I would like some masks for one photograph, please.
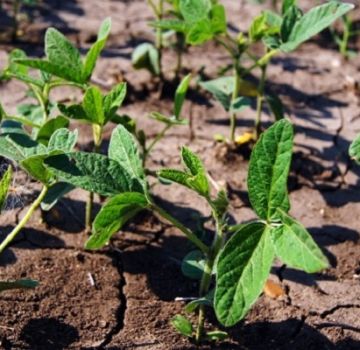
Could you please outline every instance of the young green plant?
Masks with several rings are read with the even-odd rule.
[[[86,249],[99,249],[108,243],[112,236],[122,228],[124,224],[142,210],[149,210],[159,215],[179,229],[194,244],[194,251],[185,257],[183,270],[189,275],[199,277],[199,298],[187,305],[186,312],[198,312],[198,323],[195,328],[187,317],[179,315],[171,321],[178,331],[199,343],[204,340],[220,340],[225,338],[227,333],[219,331],[205,331],[205,308],[213,308],[219,322],[226,327],[233,326],[243,318],[260,295],[270,271],[273,262],[276,256],[290,267],[300,269],[310,273],[316,272],[328,267],[328,261],[305,228],[288,214],[290,206],[287,190],[287,179],[291,161],[293,141],[293,128],[289,121],[284,119],[277,122],[262,135],[254,148],[249,165],[248,186],[250,201],[259,219],[253,222],[228,228],[227,221],[228,200],[225,191],[220,188],[211,188],[206,171],[200,159],[187,148],[183,147],[181,155],[186,170],[164,169],[158,172],[159,178],[178,183],[199,195],[208,203],[214,222],[215,231],[210,240],[203,239],[179,221],[165,209],[157,204],[150,192],[135,139],[121,124],[114,130],[110,142],[108,156],[78,152],[52,156],[45,160],[47,167],[63,180],[72,184],[110,197],[98,214],[94,221],[92,234],[86,244]],[[190,268],[196,264],[196,269]]]
[[[163,29],[173,30],[184,34],[188,45],[200,45],[212,39],[221,45],[228,53],[232,63],[233,76],[225,77],[202,83],[202,87],[212,93],[230,115],[230,141],[235,143],[236,114],[249,104],[247,97],[256,97],[255,138],[257,139],[261,131],[261,115],[266,101],[277,120],[283,117],[282,105],[280,100],[277,96],[266,93],[265,86],[267,75],[267,68],[272,58],[279,53],[290,53],[303,43],[326,28],[353,8],[352,4],[331,1],[313,8],[305,14],[297,7],[296,0],[283,0],[282,5],[282,11],[281,16],[271,11],[264,11],[261,15],[254,18],[247,34],[241,33],[234,36],[228,31],[225,9],[218,1],[204,0],[179,0],[179,7],[183,20],[177,19],[156,21],[154,25]],[[246,77],[256,69],[260,69],[260,77],[257,89],[245,81]],[[253,46],[263,43],[263,54],[259,57],[254,53]],[[251,61],[250,66],[244,64],[245,57]]]
[[[45,36],[45,59],[29,59],[21,50],[14,50],[10,55],[9,64],[2,74],[2,79],[9,79],[14,78],[23,82],[30,88],[33,96],[37,98],[39,105],[25,105],[19,110],[24,114],[19,116],[7,115],[3,109],[3,119],[17,121],[32,128],[32,134],[38,142],[46,144],[54,131],[61,128],[68,128],[70,119],[83,120],[93,125],[94,151],[99,151],[101,144],[103,126],[114,117],[117,109],[122,103],[126,93],[126,87],[125,83],[117,85],[108,95],[103,96],[98,88],[90,85],[90,80],[98,59],[105,45],[111,29],[111,19],[107,18],[101,25],[96,42],[91,47],[83,61],[80,52],[68,39],[54,28],[48,29]],[[52,89],[66,85],[73,86],[85,91],[83,104],[66,107],[60,104],[59,109],[64,115],[52,117],[50,112],[55,109],[55,105],[49,102],[49,96]],[[93,198],[94,194],[90,193],[86,208],[86,227],[90,228]],[[28,71],[29,67],[41,70],[38,78],[33,78]]]

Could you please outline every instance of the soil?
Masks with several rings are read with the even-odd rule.
[[[307,227],[330,260],[332,267],[319,274],[308,275],[276,262],[270,278],[286,291],[279,299],[263,294],[243,322],[229,330],[231,339],[220,344],[204,344],[201,349],[360,349],[360,251],[359,242],[360,222],[357,214],[360,210],[360,169],[346,156],[349,144],[360,130],[359,107],[360,59],[342,60],[327,33],[301,47],[296,53],[277,57],[270,68],[267,88],[279,94],[296,129],[295,148],[289,184],[292,207],[291,213]],[[183,309],[184,303],[175,298],[196,297],[197,284],[182,276],[179,263],[190,247],[184,237],[174,228],[149,213],[142,213],[117,236],[107,248],[95,253],[86,252],[82,248],[87,236],[82,225],[86,193],[77,189],[61,201],[42,219],[38,211],[12,246],[0,258],[0,279],[34,278],[40,281],[40,285],[32,291],[13,291],[0,294],[0,347],[6,349],[185,349],[196,349],[195,345],[177,334],[170,326],[169,320]],[[131,69],[130,54],[136,44],[154,39],[146,23],[152,18],[145,1],[98,1],[88,0],[44,1],[41,6],[26,9],[33,21],[24,25],[24,35],[15,43],[3,42],[0,46],[0,68],[6,64],[7,53],[14,47],[20,47],[32,55],[43,55],[43,33],[48,26],[56,26],[85,51],[94,39],[101,20],[107,16],[113,18],[113,28],[108,45],[96,69],[94,81],[106,89],[125,78],[129,85],[129,93],[122,112],[134,117],[148,135],[154,136],[160,127],[146,116],[153,110],[168,114],[172,111],[171,85],[165,87],[162,97],[148,73]],[[213,141],[212,134],[228,134],[228,119],[222,108],[205,93],[192,88],[183,115],[191,117],[192,127],[179,127],[172,130],[153,152],[149,165],[153,170],[163,166],[180,167],[179,148],[185,144],[200,154],[213,178],[227,185],[231,201],[231,221],[244,222],[254,218],[247,196],[246,181],[249,151],[230,152]],[[191,228],[195,226],[200,216],[209,214],[206,204],[196,196],[180,187],[155,184],[153,189],[159,202]],[[5,236],[21,217],[40,188],[18,170],[14,185],[15,189],[0,220],[1,235]],[[220,47],[209,44],[204,47],[190,49],[184,58],[185,70],[197,73],[202,65],[206,76],[214,77],[219,67],[227,63],[226,56]],[[250,5],[245,1],[224,0],[232,28],[246,29],[253,15],[261,12],[261,7]],[[0,84],[0,101],[9,112],[14,112],[16,105],[26,101],[24,86],[16,81]],[[251,128],[255,112],[253,108],[239,115],[237,132],[241,133]],[[57,89],[52,96],[55,101],[80,97],[75,89]],[[80,128],[80,148],[88,150],[92,134],[86,126],[74,125]],[[170,51],[164,56],[165,75],[170,81],[175,59]],[[219,328],[213,315],[208,314],[209,327]],[[264,127],[272,120],[265,110]],[[9,24],[0,17],[1,26]],[[359,49],[359,43],[355,41],[352,46]],[[303,1],[305,8],[312,1]],[[109,138],[112,126],[105,133]],[[360,17],[358,9],[353,18]]]

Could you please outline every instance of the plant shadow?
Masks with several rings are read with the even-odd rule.
[[[59,350],[68,349],[70,345],[79,339],[79,334],[76,328],[57,319],[53,318],[47,318],[43,318],[31,319],[22,329],[20,335],[20,339],[26,343],[30,349],[46,350],[50,349]]]

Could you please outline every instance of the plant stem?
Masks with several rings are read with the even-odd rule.
[[[199,293],[200,298],[204,297],[208,292],[211,284],[213,267],[214,267],[215,261],[223,245],[224,239],[224,227],[225,227],[223,219],[219,218],[213,210],[213,215],[215,219],[216,225],[216,232],[213,243],[211,247],[210,253],[207,258],[205,265],[204,270],[200,284]],[[205,305],[200,305],[199,308],[198,320],[198,324],[195,336],[196,343],[200,342],[204,332],[205,312]]]
[[[161,78],[162,76],[162,51],[163,47],[162,32],[162,28],[158,27],[156,30],[156,47],[158,51],[159,59],[159,74]],[[156,17],[157,21],[160,21],[162,19],[163,15],[164,0],[159,0],[159,3],[158,8],[156,13]]]
[[[36,200],[34,201],[25,215],[22,219],[1,244],[0,247],[0,253],[4,252],[3,251],[8,245],[16,236],[26,224],[35,210],[36,210],[41,203],[47,193],[49,187],[45,186],[44,186]]]
[[[237,57],[234,61],[234,87],[232,95],[230,110],[230,140],[233,144],[235,141],[236,119],[236,112],[232,111],[232,106],[236,99],[238,98],[240,86],[240,81],[239,66],[238,68],[239,61]]]
[[[93,192],[89,192],[89,196],[86,204],[85,213],[85,227],[87,232],[90,233],[92,228],[92,214],[93,210],[94,194]],[[102,139],[102,135],[103,127],[99,125],[95,124],[92,126],[93,130],[94,150],[95,153],[99,153],[100,151]]]
[[[171,126],[172,125],[168,124],[160,131],[162,132],[158,133],[154,139],[149,146],[150,147],[145,147],[145,149],[143,155],[143,166],[145,166],[147,158],[151,151],[158,142],[163,138],[165,134],[171,127]]]
[[[255,123],[255,137],[256,141],[259,137],[261,132],[261,116],[263,107],[264,97],[264,93],[266,77],[267,64],[260,66],[261,72],[261,76],[258,88],[257,103],[257,107]]]
[[[207,256],[209,252],[209,248],[191,231],[182,224],[175,218],[160,207],[153,203],[152,202],[151,207],[152,209],[176,227],[185,234],[188,239],[196,246]]]
[[[340,43],[340,53],[346,58],[348,55],[347,51],[349,39],[350,37],[351,23],[348,17],[345,15],[343,18],[343,25],[344,29],[343,32],[343,36]]]

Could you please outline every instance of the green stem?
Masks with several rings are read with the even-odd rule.
[[[34,201],[25,215],[22,219],[1,244],[0,247],[0,252],[1,254],[8,245],[16,236],[26,224],[32,215],[33,213],[39,206],[46,195],[48,190],[48,186],[44,186],[42,190],[36,200]]]
[[[265,84],[266,78],[267,64],[260,66],[261,70],[261,75],[259,84],[258,88],[257,103],[257,107],[255,123],[255,137],[256,141],[259,137],[261,132],[261,117],[263,106],[264,98],[264,94]]]
[[[85,211],[85,227],[87,232],[90,233],[92,229],[92,214],[93,210],[94,194],[93,192],[89,192],[88,200],[87,201]],[[93,130],[94,150],[95,153],[99,153],[101,148],[102,138],[103,127],[99,125],[95,124],[92,125]]]
[[[165,211],[165,210],[153,203],[152,202],[151,207],[151,208],[161,216],[172,224],[185,234],[188,239],[204,253],[204,255],[208,255],[209,251],[209,248],[191,231],[187,228],[171,215]]]
[[[156,47],[158,51],[159,57],[159,67],[160,77],[162,77],[162,51],[163,47],[162,32],[162,28],[158,27],[156,30]],[[164,4],[164,0],[159,0],[159,3],[158,8],[156,13],[156,17],[157,21],[160,21],[163,17]]]
[[[236,119],[236,112],[232,111],[232,106],[236,99],[238,98],[240,86],[240,78],[239,69],[238,65],[239,61],[238,59],[235,59],[234,64],[234,87],[232,95],[230,111],[230,140],[233,144],[235,141]]]
[[[350,36],[351,26],[351,22],[349,22],[349,20],[347,16],[344,16],[343,20],[344,28],[343,36],[340,45],[340,53],[345,57],[347,57],[347,49]]]
[[[215,219],[216,225],[216,234],[213,243],[211,247],[210,253],[207,258],[205,265],[204,270],[200,284],[199,293],[200,298],[204,297],[208,292],[211,284],[212,278],[212,273],[215,262],[218,255],[223,245],[224,241],[224,220],[218,217],[213,210],[213,215]],[[198,324],[195,336],[196,343],[200,343],[204,333],[205,313],[205,305],[200,305],[199,308],[198,320]]]
[[[171,127],[170,123],[163,128],[163,129],[155,138],[148,147],[146,147],[144,152],[143,153],[143,165],[145,166],[147,158],[151,151],[158,142],[163,138],[166,133]]]

